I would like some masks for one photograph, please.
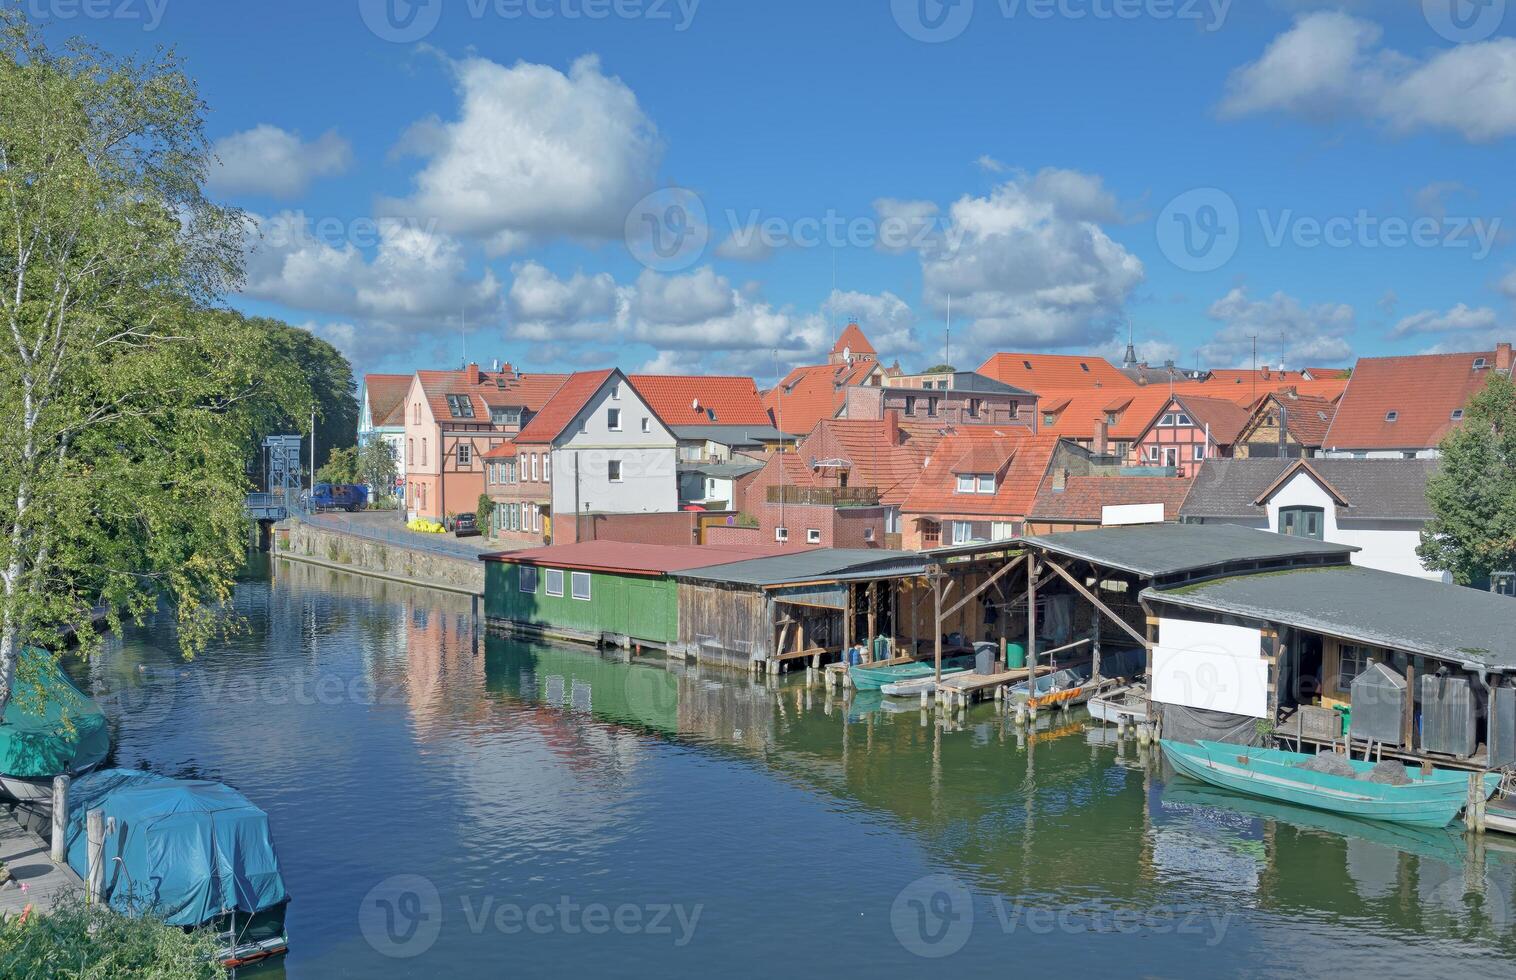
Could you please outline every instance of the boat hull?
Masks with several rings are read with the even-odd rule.
[[[1091,698],[1088,703],[1088,710],[1093,719],[1110,724],[1117,724],[1122,721],[1129,723],[1144,723],[1149,720],[1149,705],[1146,699],[1135,695],[1132,688],[1125,688],[1099,697]]]
[[[1166,757],[1175,770],[1190,778],[1236,792],[1360,818],[1428,828],[1443,828],[1454,821],[1467,802],[1468,784],[1465,773],[1435,770],[1432,777],[1417,778],[1412,785],[1398,787],[1293,768],[1295,763],[1309,759],[1308,755],[1206,742],[1192,745],[1165,739],[1160,742]],[[1494,793],[1500,778],[1493,773],[1484,781],[1488,792]],[[1369,764],[1351,761],[1354,768],[1363,771]]]
[[[936,682],[935,673],[929,673],[925,676],[914,679],[884,684],[880,689],[886,697],[917,698],[923,693],[933,693]],[[957,668],[949,670],[945,668],[942,673],[943,679],[968,673],[967,669]]]
[[[877,691],[887,684],[893,684],[935,676],[935,662],[918,661],[912,663],[887,666],[855,665],[849,667],[849,678],[854,688],[861,691]],[[950,669],[960,672],[969,666],[969,659],[956,658],[943,661],[944,674]]]

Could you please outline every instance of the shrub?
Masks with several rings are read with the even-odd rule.
[[[129,917],[101,904],[86,904],[81,894],[65,899],[46,915],[0,916],[0,973],[8,977],[45,977],[60,980],[190,980],[226,977],[226,972],[214,959],[219,950],[216,936],[209,930],[188,932],[151,917]]]

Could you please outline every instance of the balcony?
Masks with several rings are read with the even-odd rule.
[[[877,487],[855,487],[818,488],[787,485],[783,486],[772,486],[767,489],[767,502],[771,504],[804,505],[840,507],[871,507],[880,505]]]

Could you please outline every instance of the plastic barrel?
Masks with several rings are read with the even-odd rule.
[[[1019,643],[1007,643],[1006,648],[1007,669],[1020,669],[1026,666],[1026,648]]]

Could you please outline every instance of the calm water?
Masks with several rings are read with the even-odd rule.
[[[1329,817],[1230,799],[1164,775],[1151,753],[1104,744],[1079,713],[1049,718],[1028,738],[983,705],[951,731],[918,714],[807,691],[799,678],[769,685],[730,672],[608,660],[591,653],[474,636],[464,599],[282,562],[269,578],[242,583],[235,598],[246,631],[188,665],[177,660],[171,628],[162,625],[124,637],[91,672],[115,724],[115,764],[229,782],[269,812],[290,894],[291,955],[256,978],[607,975],[798,977],[919,975],[924,969],[1080,976],[1102,971],[1121,976],[1516,975],[1516,837],[1472,846],[1462,836],[1336,824]]]

